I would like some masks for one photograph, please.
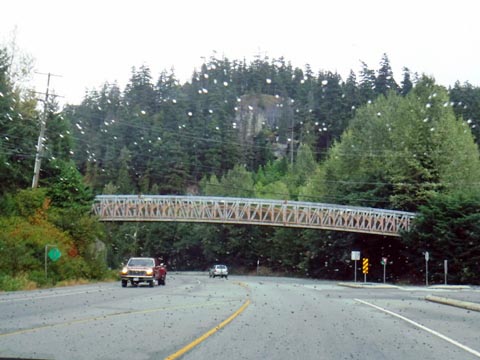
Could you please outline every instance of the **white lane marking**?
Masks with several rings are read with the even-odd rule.
[[[4,303],[22,301],[28,301],[48,298],[66,296],[75,295],[89,293],[103,292],[104,290],[99,291],[93,290],[83,290],[85,291],[69,292],[65,292],[47,295],[31,296],[19,298],[5,299],[0,300],[0,303]]]
[[[448,337],[438,332],[418,323],[403,316],[381,307],[359,299],[353,299],[356,301],[374,308],[381,311],[398,318],[403,320],[423,330],[444,340],[480,358],[480,352],[479,352]]]

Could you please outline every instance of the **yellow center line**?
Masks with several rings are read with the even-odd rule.
[[[232,321],[239,315],[248,307],[251,302],[248,298],[243,305],[235,312],[229,317],[221,323],[215,327],[211,329],[181,349],[165,358],[165,360],[173,360],[177,359],[195,347],[222,328],[224,327]],[[235,283],[249,290],[249,286],[242,282]]]
[[[88,322],[105,320],[109,318],[137,314],[144,314],[157,312],[169,310],[178,310],[194,308],[198,308],[214,306],[221,305],[227,303],[232,302],[232,300],[225,301],[220,301],[196,304],[191,304],[167,307],[162,307],[143,310],[132,310],[102,315],[97,316],[88,318],[69,321],[62,323],[44,325],[42,326],[5,333],[0,334],[0,337],[4,337],[23,334],[45,329],[78,324],[86,323]]]

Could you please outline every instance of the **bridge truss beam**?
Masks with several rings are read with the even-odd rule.
[[[400,232],[409,230],[414,213],[381,209],[294,201],[217,197],[152,195],[100,195],[95,198],[93,213],[99,216],[100,221],[171,222],[196,222],[262,225],[344,231],[375,234],[391,236],[400,236]]]

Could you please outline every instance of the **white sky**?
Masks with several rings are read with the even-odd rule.
[[[150,67],[155,82],[162,70],[174,67],[177,77],[183,81],[188,80],[193,70],[201,65],[203,57],[210,57],[215,49],[219,56],[224,55],[230,59],[252,59],[255,54],[267,55],[270,59],[282,56],[294,66],[302,68],[308,62],[316,74],[319,70],[338,71],[345,80],[351,69],[358,73],[361,67],[360,60],[364,61],[373,69],[378,69],[383,52],[388,54],[397,82],[402,81],[402,69],[405,65],[413,71],[434,76],[438,83],[448,86],[458,80],[480,86],[480,48],[478,44],[480,33],[480,1],[476,0],[297,0],[293,1],[281,0],[138,0],[134,1],[112,0],[13,0],[2,3],[0,17],[0,43],[7,44],[15,27],[17,48],[35,57],[35,71],[63,75],[51,79],[51,87],[69,103],[80,103],[86,90],[99,89],[103,83],[116,81],[123,89],[131,74],[131,68],[144,64]],[[45,91],[46,76],[36,74],[32,80],[38,91]]]

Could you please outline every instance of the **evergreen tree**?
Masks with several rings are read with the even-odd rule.
[[[375,81],[375,92],[378,94],[387,95],[387,93],[391,91],[396,92],[398,87],[394,79],[393,72],[387,54],[383,54],[380,64],[380,68],[377,73]]]
[[[404,96],[408,94],[412,89],[413,88],[413,84],[411,80],[411,75],[410,70],[406,67],[404,67],[403,70],[403,79],[401,85],[401,94]]]

